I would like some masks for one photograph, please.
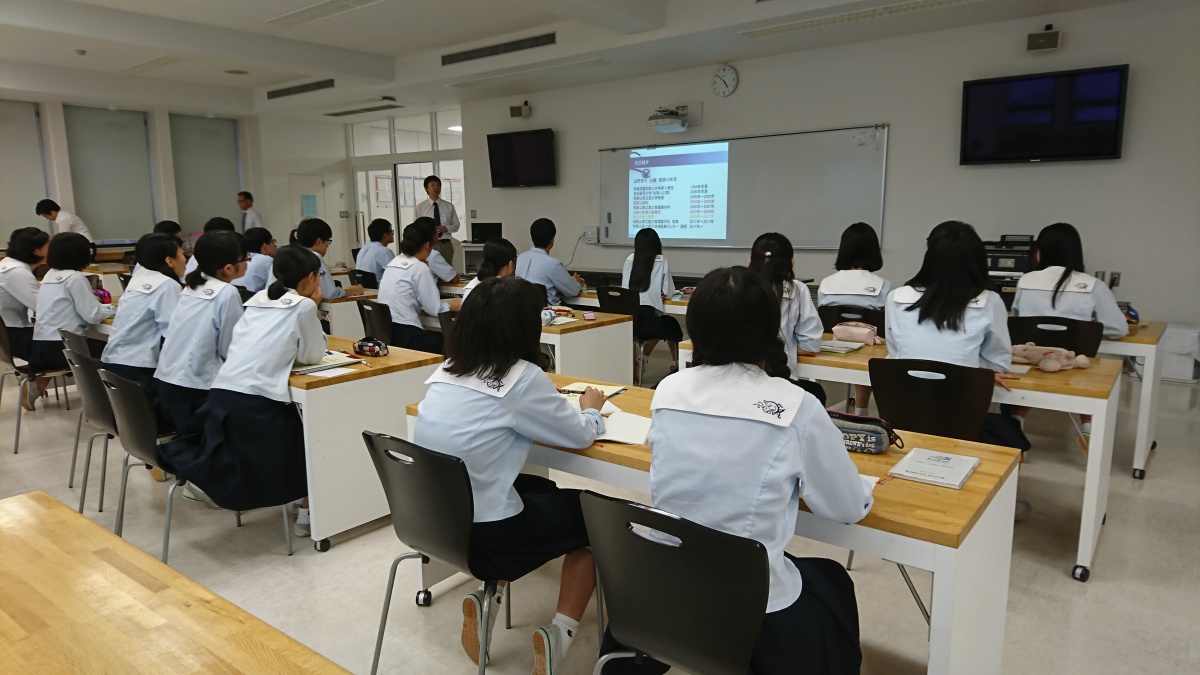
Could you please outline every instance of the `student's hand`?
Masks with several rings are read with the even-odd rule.
[[[661,299],[666,302],[669,298],[669,296],[665,293],[660,292]]]
[[[579,402],[581,410],[592,409],[599,411],[602,407],[606,399],[605,394],[590,386],[585,388],[584,393],[580,395]]]
[[[323,300],[323,295],[320,288],[319,284],[314,286],[312,293],[308,296],[313,302],[319,306]]]
[[[364,294],[364,287],[360,284],[355,284],[345,289],[345,296],[358,296]]]
[[[444,300],[448,306],[451,311],[459,311],[462,303],[462,297],[456,297],[454,298],[449,298]]]
[[[587,285],[583,277],[576,273],[572,274],[572,278],[576,281],[581,285]]]
[[[1020,379],[1018,375],[1007,373],[995,373],[995,385],[1002,387],[1007,391],[1011,391],[1011,387],[1007,382],[1007,380],[1015,380]]]

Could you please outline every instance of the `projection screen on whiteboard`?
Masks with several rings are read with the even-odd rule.
[[[658,232],[664,246],[749,248],[761,232],[782,231],[797,248],[837,248],[842,230],[852,222],[868,222],[883,235],[883,204],[886,167],[887,125],[871,126],[634,148],[601,149],[599,153],[600,193],[599,231],[601,244],[630,246],[638,229],[651,226]]]

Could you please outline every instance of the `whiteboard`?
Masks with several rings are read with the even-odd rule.
[[[765,232],[780,232],[789,238],[795,248],[837,249],[843,229],[854,222],[868,222],[883,236],[883,206],[886,171],[887,124],[869,126],[729,139],[713,139],[683,144],[662,144],[656,148],[728,141],[727,235],[722,239],[662,239],[663,247],[751,248],[755,238]],[[599,226],[600,244],[632,246],[632,237],[628,227],[630,207],[630,156],[643,148],[616,148],[599,150],[600,199]]]

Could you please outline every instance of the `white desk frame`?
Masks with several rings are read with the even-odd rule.
[[[1140,358],[1144,360],[1139,401],[1132,474],[1135,479],[1144,479],[1150,452],[1156,448],[1155,437],[1156,433],[1158,404],[1161,381],[1162,359],[1162,339],[1153,344],[1137,343],[1121,341],[1103,340],[1100,345],[1099,354],[1125,357]]]

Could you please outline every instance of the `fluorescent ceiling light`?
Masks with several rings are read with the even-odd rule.
[[[516,80],[559,73],[563,71],[574,70],[609,64],[608,60],[596,58],[588,60],[528,69],[483,77],[451,83],[446,86],[457,88],[469,88],[494,85]]]
[[[860,21],[892,17],[910,13],[979,2],[983,0],[911,0],[909,1],[863,10],[832,15],[749,30],[741,31],[742,35],[753,38],[765,37],[790,32],[817,29]]]
[[[453,125],[448,127],[447,126],[447,130],[455,132],[461,132],[464,128],[460,125]]]
[[[116,71],[117,73],[131,75],[138,75],[170,65],[185,60],[182,58],[163,55],[130,66]]]
[[[267,20],[266,24],[285,27],[295,27],[311,23],[340,14],[385,1],[383,0],[326,0],[316,4]]]

